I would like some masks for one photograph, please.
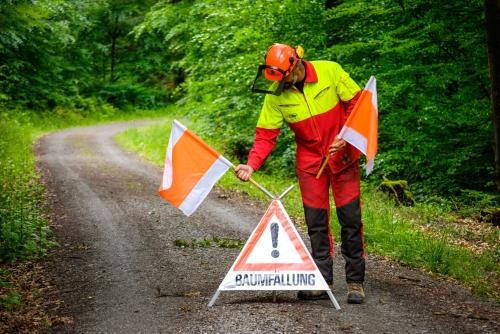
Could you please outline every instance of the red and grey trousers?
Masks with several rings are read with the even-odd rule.
[[[333,284],[333,258],[334,248],[330,225],[330,200],[329,191],[331,187],[336,208],[336,212],[341,228],[341,253],[345,260],[346,282],[363,282],[365,271],[365,256],[363,238],[363,227],[361,218],[360,197],[360,186],[359,167],[357,162],[337,173],[333,174],[329,168],[325,168],[320,178],[316,180],[316,175],[301,171],[297,172],[304,207],[305,217],[311,244],[313,258],[323,276],[328,284]]]

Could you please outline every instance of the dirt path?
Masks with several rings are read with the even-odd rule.
[[[108,125],[72,129],[42,137],[37,146],[39,164],[48,188],[55,232],[61,246],[50,259],[53,276],[64,302],[61,314],[73,317],[74,322],[54,328],[52,332],[103,333],[395,333],[496,333],[500,331],[500,312],[498,307],[473,297],[464,289],[447,281],[435,280],[421,273],[392,264],[369,255],[366,286],[367,300],[364,305],[348,305],[345,300],[345,284],[343,280],[343,260],[338,256],[335,261],[335,286],[333,291],[343,309],[336,311],[329,301],[305,302],[297,300],[294,292],[279,292],[277,303],[272,303],[271,292],[223,292],[214,307],[208,308],[207,303],[238,254],[238,250],[213,247],[178,248],[174,241],[214,237],[246,239],[264,212],[266,206],[251,201],[237,194],[214,190],[197,212],[188,218],[159,198],[157,191],[161,176],[161,170],[118,148],[112,137],[127,127],[144,125],[140,123],[117,123]]]

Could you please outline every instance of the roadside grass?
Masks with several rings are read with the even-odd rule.
[[[417,203],[414,207],[395,207],[389,197],[375,190],[368,190],[363,193],[363,209],[365,233],[365,240],[368,252],[374,252],[414,267],[421,268],[431,273],[443,275],[451,277],[471,288],[474,293],[500,300],[500,270],[498,248],[499,233],[498,229],[494,229],[481,239],[489,245],[480,251],[475,250],[466,244],[462,245],[456,244],[457,236],[452,234],[445,228],[429,230],[428,225],[433,221],[439,219],[440,215],[450,215],[441,209]]]
[[[200,239],[193,239],[189,240],[185,239],[178,239],[174,240],[174,245],[182,249],[187,248],[192,248],[190,249],[199,248],[207,248],[211,247],[226,248],[236,248],[241,249],[244,245],[245,241],[243,240],[227,238],[213,237],[207,237]]]
[[[0,279],[0,289],[3,293],[0,296],[0,303],[6,310],[10,311],[21,304],[21,295],[11,287],[11,283]],[[10,271],[0,268],[0,275],[9,275]]]
[[[15,122],[1,122],[0,127],[1,136],[0,142],[1,161],[0,170],[0,261],[14,261],[20,259],[24,259],[36,254],[42,255],[53,244],[48,238],[49,228],[40,205],[43,199],[44,190],[40,182],[40,177],[35,171],[35,159],[31,150],[35,129]]]
[[[49,223],[44,207],[44,194],[45,190],[41,182],[41,175],[37,172],[33,146],[34,142],[45,133],[59,129],[84,125],[89,125],[104,122],[163,117],[170,110],[139,111],[127,113],[122,113],[110,107],[103,107],[90,114],[83,115],[76,111],[60,109],[53,112],[38,113],[19,110],[4,111],[0,110],[0,261],[0,309],[13,310],[22,302],[22,293],[10,285],[12,278],[8,270],[3,270],[7,265],[12,266],[16,261],[34,259],[45,256],[50,248],[56,246],[56,242],[51,238]]]
[[[454,225],[461,226],[458,216],[442,205],[437,205],[416,203],[413,207],[396,206],[389,196],[369,184],[362,183],[363,218],[366,250],[370,253],[375,253],[406,265],[421,269],[429,273],[453,278],[469,288],[476,294],[500,301],[500,251],[498,245],[500,233],[497,227],[487,228],[480,227],[482,234],[476,234],[472,241],[463,238],[463,229],[450,227]],[[143,157],[160,166],[164,164],[165,152],[169,137],[172,115],[165,123],[139,129],[130,129],[118,135],[118,142],[126,148],[137,152]],[[269,201],[268,197],[250,183],[242,183],[229,170],[217,184],[221,187],[246,193],[251,197],[263,201]],[[279,195],[289,186],[297,183],[295,179],[255,173],[253,178],[273,193]],[[289,214],[297,225],[305,229],[299,188],[295,189],[282,200]],[[332,210],[331,226],[336,240],[340,240],[339,227],[336,216]],[[217,141],[203,138],[212,146],[231,160]],[[179,119],[196,134],[196,124],[190,124],[186,119]],[[475,234],[473,225],[466,234]],[[471,247],[475,244],[481,244],[482,248]]]

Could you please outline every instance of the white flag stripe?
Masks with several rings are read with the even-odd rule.
[[[171,130],[169,141],[167,148],[165,163],[164,172],[162,182],[162,189],[167,189],[171,187],[173,175],[172,156],[172,152],[173,148],[177,142],[182,136],[187,129],[180,123],[174,120]]]
[[[185,215],[190,216],[194,212],[209,193],[214,185],[219,179],[229,168],[231,164],[224,157],[220,156],[207,171],[201,178],[194,188],[184,200],[178,208],[183,211]]]
[[[374,167],[374,158],[372,159],[367,160],[366,167],[366,175],[369,175],[372,171]]]
[[[181,129],[182,131],[183,132],[187,130],[187,127],[186,127],[181,123],[178,121],[174,119],[173,121],[173,125],[176,126],[176,127]]]
[[[365,88],[365,90],[369,90],[372,94],[372,104],[374,108],[378,115],[378,100],[376,92],[376,78],[373,76],[371,76]]]
[[[172,140],[172,135],[167,148],[165,163],[161,187],[164,189],[168,189],[171,186],[173,177],[172,158],[172,151],[173,145],[170,145],[170,141]]]
[[[352,128],[345,126],[344,126],[341,133],[338,137],[341,137],[355,147],[364,154],[366,155],[367,147],[368,143],[366,138],[362,135]]]
[[[223,163],[229,167],[233,167],[234,165],[228,160],[223,156],[221,155],[220,154],[218,159]]]

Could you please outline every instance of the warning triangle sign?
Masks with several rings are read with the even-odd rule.
[[[285,210],[280,200],[273,200],[261,220],[252,233],[235,262],[220,285],[218,290],[330,290],[318,269],[305,245]]]

